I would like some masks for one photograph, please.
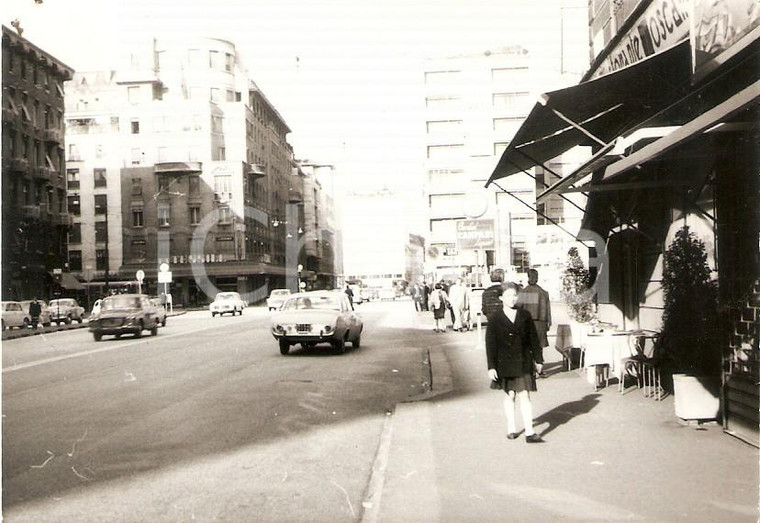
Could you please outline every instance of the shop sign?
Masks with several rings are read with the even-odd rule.
[[[493,220],[459,220],[456,224],[456,230],[457,250],[472,250],[495,249],[495,244],[494,224]]]
[[[592,78],[603,76],[622,68],[636,63],[648,57],[673,46],[689,35],[691,12],[691,0],[656,0],[651,4],[619,42],[607,55],[604,61],[593,74]]]
[[[694,13],[691,24],[691,42],[694,55],[694,68],[696,73],[704,73],[708,72],[743,48],[750,42],[756,40],[760,29],[760,4],[755,0],[694,0]]]

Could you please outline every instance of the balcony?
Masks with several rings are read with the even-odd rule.
[[[29,161],[24,158],[12,158],[10,162],[10,166],[11,170],[15,171],[24,172],[28,172],[29,168]]]
[[[296,190],[290,189],[288,195],[288,202],[292,204],[298,204],[303,202],[303,198],[301,192]]]
[[[156,175],[173,175],[178,176],[190,174],[202,174],[202,162],[162,162],[155,164],[154,169]]]
[[[261,164],[248,164],[248,168],[247,173],[249,175],[257,178],[266,176],[266,167]]]
[[[53,214],[53,221],[55,225],[67,227],[71,227],[73,224],[73,216],[66,212],[61,212]]]
[[[43,133],[43,138],[46,142],[59,143],[63,143],[63,132],[59,129],[45,129]]]
[[[23,205],[21,208],[21,214],[22,218],[40,219],[41,215],[41,209],[39,205]]]

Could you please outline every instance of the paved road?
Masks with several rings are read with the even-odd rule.
[[[409,302],[366,303],[359,309],[367,326],[361,348],[339,355],[317,349],[281,356],[268,331],[269,313],[259,308],[248,308],[243,316],[211,318],[207,312],[193,312],[170,319],[156,337],[93,340],[86,330],[76,330],[3,342],[3,516],[9,521],[258,520],[356,521],[361,515],[361,505],[387,412],[398,402],[425,391],[429,377],[426,345],[433,335],[412,330],[407,318],[412,306]]]

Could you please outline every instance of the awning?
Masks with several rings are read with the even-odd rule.
[[[643,122],[649,120],[671,104],[682,98],[690,90],[691,68],[691,49],[687,40],[669,49],[628,67],[602,77],[581,84],[542,95],[502,155],[486,186],[496,180],[545,163],[578,145],[596,145],[604,147]],[[655,118],[650,125],[660,125]]]
[[[55,279],[62,288],[69,290],[85,290],[86,287],[72,274],[67,272],[63,272],[59,274],[55,274],[52,272],[48,273]],[[60,281],[57,280],[60,276]]]

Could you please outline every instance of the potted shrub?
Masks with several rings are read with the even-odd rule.
[[[581,347],[581,340],[585,332],[591,330],[590,324],[596,321],[596,306],[594,302],[593,283],[591,273],[584,265],[579,255],[577,248],[573,247],[569,249],[561,284],[561,298],[566,305],[568,314],[571,320],[570,326],[573,340],[573,348]]]
[[[662,354],[664,365],[672,373],[676,415],[684,419],[714,419],[718,417],[720,409],[721,337],[716,283],[711,279],[704,243],[686,225],[676,232],[675,238],[665,253],[663,274],[664,308],[662,324]]]

